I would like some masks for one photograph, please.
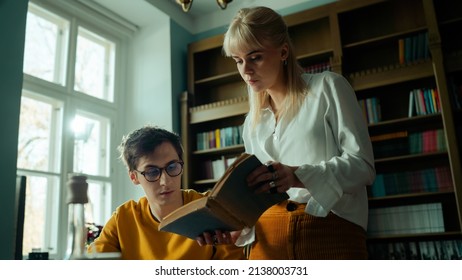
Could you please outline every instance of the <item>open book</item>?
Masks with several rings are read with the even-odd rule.
[[[177,209],[165,217],[159,225],[159,230],[176,233],[194,239],[204,232],[217,230],[230,231],[240,230],[246,227],[252,227],[258,219],[267,209],[273,205],[288,199],[287,193],[265,193],[255,194],[253,190],[248,187],[246,180],[247,175],[262,163],[253,155],[243,153],[242,155],[237,158],[215,185],[211,191],[210,195],[191,202]]]

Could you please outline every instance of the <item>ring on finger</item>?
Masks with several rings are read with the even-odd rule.
[[[276,172],[275,171],[274,167],[271,162],[269,162],[265,164],[269,172],[274,173],[272,172]]]
[[[276,186],[275,182],[274,181],[270,181],[269,184],[270,188],[275,188]]]

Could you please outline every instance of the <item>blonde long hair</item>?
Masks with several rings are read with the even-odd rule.
[[[286,44],[288,45],[288,56],[285,64],[283,68],[285,81],[287,89],[287,95],[281,107],[280,116],[284,115],[291,119],[298,112],[307,92],[307,87],[301,75],[303,71],[296,58],[292,44],[289,35],[287,26],[282,17],[272,9],[265,7],[256,7],[252,8],[241,8],[231,22],[224,37],[223,52],[225,56],[231,57],[233,52],[240,50],[253,50],[264,49],[268,47],[278,48]],[[248,85],[250,109],[249,114],[252,126],[255,126],[260,120],[260,112],[269,97],[267,91],[254,93]]]

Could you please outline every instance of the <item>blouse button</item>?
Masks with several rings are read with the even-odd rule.
[[[291,202],[289,202],[286,206],[287,211],[291,212],[297,210],[297,205],[295,203]]]
[[[274,140],[277,140],[278,138],[278,136],[274,134],[273,136]]]

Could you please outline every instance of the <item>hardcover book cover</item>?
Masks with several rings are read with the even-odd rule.
[[[246,178],[249,173],[262,164],[254,155],[243,153],[229,166],[224,175],[220,178],[211,191],[210,195],[191,202],[177,209],[164,218],[159,225],[159,230],[176,233],[194,239],[204,232],[217,230],[230,231],[234,231],[253,226],[261,215],[271,206],[288,199],[287,193],[263,193],[257,194],[246,184]]]

